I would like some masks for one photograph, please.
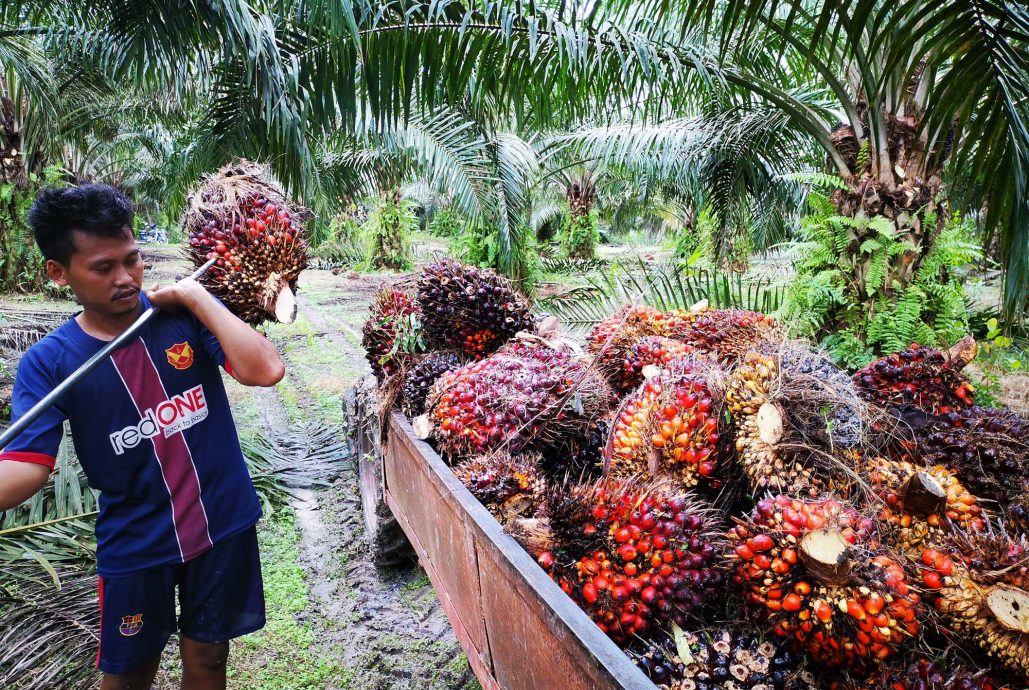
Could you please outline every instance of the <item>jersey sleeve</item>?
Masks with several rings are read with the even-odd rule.
[[[224,367],[227,372],[231,375],[232,371],[231,365],[227,360],[224,352],[216,337],[194,315],[193,319],[199,331],[199,339],[206,354],[218,365]],[[228,309],[221,300],[216,297],[214,298],[223,308]]]
[[[63,424],[66,418],[59,402],[49,408],[20,434],[5,448],[0,451],[0,461],[17,461],[41,464],[53,470],[63,433]],[[45,364],[44,359],[30,348],[19,364],[12,395],[12,423],[16,422],[38,402],[53,390],[59,382],[55,380],[53,370]]]

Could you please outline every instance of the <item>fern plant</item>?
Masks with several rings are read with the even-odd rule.
[[[796,265],[797,277],[778,316],[794,335],[816,338],[843,366],[860,367],[883,353],[904,349],[914,342],[940,346],[953,343],[968,331],[968,320],[960,271],[982,255],[972,240],[970,223],[955,215],[946,222],[923,257],[922,245],[915,244],[910,233],[897,232],[895,223],[883,217],[855,218],[837,215],[829,199],[814,192],[809,198],[811,213],[801,221],[800,238],[792,247],[801,258]],[[936,218],[928,213],[922,227],[936,228]]]

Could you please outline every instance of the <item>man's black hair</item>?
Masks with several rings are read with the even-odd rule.
[[[76,230],[95,236],[116,238],[122,236],[127,229],[131,232],[134,215],[134,205],[126,196],[116,189],[107,185],[85,184],[78,186],[59,188],[45,188],[39,192],[28,214],[28,223],[43,256],[67,266],[76,250],[71,233]]]

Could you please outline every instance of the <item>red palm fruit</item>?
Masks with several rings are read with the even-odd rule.
[[[804,346],[789,343],[747,353],[732,375],[725,398],[736,432],[736,448],[753,494],[769,490],[815,497],[828,490],[843,494],[849,491],[853,476],[851,466],[855,461],[864,436],[866,409],[846,375],[823,356]]]
[[[370,314],[363,327],[362,344],[365,350],[367,359],[376,377],[380,381],[398,372],[413,354],[412,349],[417,348],[417,320],[418,306],[407,293],[391,288],[386,288],[377,293],[370,308]]]
[[[699,611],[724,582],[724,571],[716,564],[720,544],[714,529],[717,522],[716,513],[691,496],[661,482],[640,484],[609,480],[595,485],[580,485],[568,491],[552,493],[543,512],[546,538],[530,541],[530,551],[546,547],[537,560],[612,640],[624,645],[637,637],[648,639],[661,636],[671,623],[685,625],[686,619]]]
[[[946,548],[927,548],[922,551],[919,566],[921,583],[947,628],[968,643],[979,646],[992,658],[1025,681],[1029,681],[1029,546],[1023,537],[1015,538],[1001,531],[955,535]]]
[[[744,587],[746,605],[780,637],[785,638],[819,664],[831,668],[868,669],[896,652],[904,641],[919,633],[919,598],[910,585],[900,563],[865,546],[871,534],[872,522],[836,499],[802,500],[781,495],[760,500],[750,518],[730,531],[727,557],[735,566],[734,579]]]
[[[602,361],[616,364],[616,369],[603,371],[605,377],[614,390],[619,393],[626,393],[636,389],[644,380],[646,374],[668,364],[674,360],[690,355],[691,349],[679,341],[661,336],[648,336],[632,344],[625,350],[619,367],[615,357],[606,358]]]
[[[671,336],[684,342],[696,351],[711,354],[724,364],[734,364],[749,351],[759,347],[764,343],[782,341],[783,334],[776,321],[770,316],[756,312],[739,309],[704,309],[695,320],[679,322],[671,332]]]
[[[467,460],[454,467],[454,474],[485,507],[503,524],[508,524],[516,519],[533,515],[540,510],[546,491],[546,482],[539,468],[539,456],[531,454],[516,456],[500,452]]]
[[[520,331],[532,332],[535,328],[526,298],[515,291],[508,280],[490,269],[481,269],[447,258],[432,263],[425,267],[418,279],[418,300],[423,316],[425,331],[430,338],[450,349],[461,351],[467,355],[479,359],[497,350]]]
[[[906,462],[876,458],[867,463],[868,483],[873,495],[882,503],[878,516],[880,537],[885,544],[916,557],[926,545],[939,544],[952,529],[964,531],[980,531],[986,527],[982,509],[977,499],[966,490],[953,472],[940,465],[925,468]]]
[[[682,329],[692,320],[699,317],[700,311],[679,310],[666,313],[646,305],[628,305],[594,327],[587,339],[587,350],[594,356],[596,365],[620,393],[633,387],[625,380],[626,358],[632,359],[631,351],[639,343],[649,337],[667,337],[674,329]]]
[[[441,451],[449,455],[467,455],[499,450],[515,453],[528,448],[542,450],[560,445],[563,439],[583,433],[609,408],[611,393],[605,383],[580,360],[569,354],[546,347],[517,342],[507,346],[488,358],[445,373],[439,378],[430,391],[426,404],[435,439]]]
[[[914,344],[906,350],[883,357],[855,373],[853,379],[861,396],[866,400],[881,406],[893,406],[912,405],[931,414],[940,414],[974,405],[974,389],[960,371],[977,356],[976,342],[969,335],[946,352]]]
[[[969,669],[962,663],[952,660],[938,662],[920,657],[912,661],[902,664],[889,664],[875,671],[865,678],[834,681],[830,686],[830,690],[1015,690],[1006,684],[993,679],[986,672]]]
[[[648,476],[671,476],[689,488],[703,481],[715,482],[720,436],[719,420],[721,407],[721,395],[716,373],[711,367],[692,360],[679,360],[649,380],[635,393],[625,399],[616,413],[606,451],[608,474],[618,477],[629,477],[641,474]]]
[[[214,257],[218,262],[199,280],[214,294],[218,296],[233,313],[251,324],[258,324],[270,318],[283,322],[292,322],[296,313],[295,293],[300,272],[307,266],[308,248],[302,221],[311,215],[308,211],[291,203],[262,167],[245,161],[221,168],[217,173],[204,179],[199,189],[190,196],[184,222],[189,238],[188,254],[197,267]],[[281,220],[278,215],[266,220],[262,212],[269,205],[287,213]]]

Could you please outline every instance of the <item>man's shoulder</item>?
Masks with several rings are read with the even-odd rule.
[[[72,323],[74,316],[69,319],[28,348],[21,359],[48,361],[54,361],[57,356],[66,350],[72,337]]]

